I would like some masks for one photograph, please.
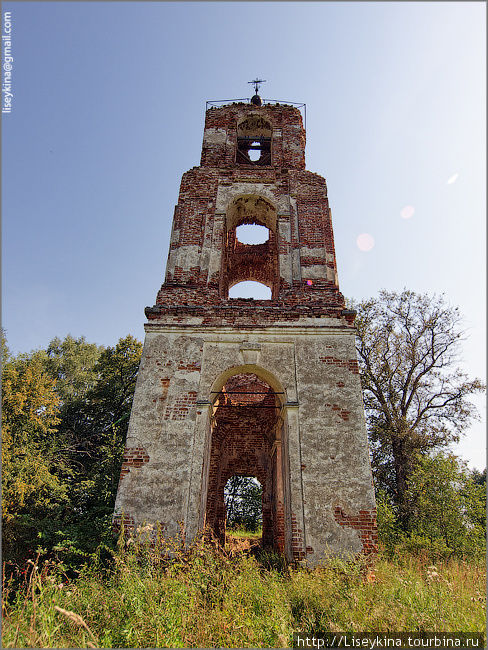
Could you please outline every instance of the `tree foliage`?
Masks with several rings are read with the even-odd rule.
[[[372,455],[372,463],[376,486],[390,495],[399,509],[399,515],[404,527],[408,526],[410,514],[406,498],[409,482],[418,457],[446,447],[457,440],[476,415],[476,411],[468,397],[485,389],[480,379],[470,379],[460,369],[460,346],[463,336],[459,311],[446,303],[443,297],[424,295],[405,290],[401,293],[381,291],[378,299],[371,299],[355,305],[357,312],[357,348]]]
[[[87,343],[84,337],[76,339],[68,334],[63,341],[56,336],[49,344],[46,350],[45,370],[56,380],[56,391],[63,406],[74,402],[78,399],[84,399],[90,389],[94,387],[97,381],[97,374],[95,366],[104,348],[91,343]]]
[[[74,431],[73,441],[76,446],[79,461],[82,465],[83,486],[78,495],[78,509],[83,512],[95,512],[108,516],[112,514],[120,471],[121,461],[132,403],[136,379],[143,346],[132,335],[118,341],[116,347],[109,347],[102,351],[94,367],[97,378],[95,385],[87,392],[85,399],[78,409],[81,424],[79,430]]]
[[[232,528],[236,528],[241,527],[249,531],[256,531],[262,523],[262,487],[254,477],[234,475],[228,480],[224,490],[224,498],[226,507],[227,519],[227,525]]]
[[[21,355],[14,359],[3,343],[2,404],[2,482],[3,548],[4,554],[11,552],[16,556],[25,541],[22,530],[31,530],[28,541],[32,542],[33,531],[37,529],[39,519],[48,517],[67,501],[67,487],[59,477],[59,469],[65,462],[55,436],[56,428],[59,423],[59,400],[55,388],[55,382],[44,370],[42,357],[38,355]]]
[[[406,496],[415,520],[415,529],[418,534],[433,540],[438,539],[443,541],[445,546],[457,554],[469,553],[471,549],[482,549],[484,544],[485,521],[484,510],[484,490],[482,486],[475,483],[463,463],[452,454],[438,453],[432,456],[424,456],[419,459],[412,474]]]
[[[484,486],[476,482],[474,473],[467,470],[465,463],[451,453],[438,452],[433,454],[419,456],[409,481],[409,485],[405,496],[412,514],[408,533],[403,531],[398,520],[398,509],[385,492],[380,489],[377,494],[378,518],[378,531],[380,540],[390,552],[421,551],[428,553],[433,559],[446,558],[455,555],[459,557],[474,556],[483,556],[485,551],[486,495]]]
[[[18,562],[40,544],[49,552],[57,552],[72,562],[95,550],[103,537],[107,535],[114,504],[124,444],[142,346],[137,340],[130,336],[120,340],[115,347],[103,348],[69,336],[62,340],[54,339],[46,349],[13,358],[4,345],[3,398],[3,527],[4,557]]]

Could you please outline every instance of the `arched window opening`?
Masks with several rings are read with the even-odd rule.
[[[251,115],[239,122],[237,128],[237,147],[236,160],[237,164],[252,165],[271,165],[271,137],[272,133],[271,126],[268,122],[261,117],[256,115]]]
[[[243,281],[235,284],[229,291],[229,299],[248,298],[256,300],[271,300],[272,297],[272,293],[270,288],[262,283],[254,281]]]
[[[277,222],[278,217],[276,208],[267,197],[251,194],[237,196],[229,205],[226,214],[220,291],[222,296],[228,298],[253,298],[263,300],[275,299],[279,291],[279,264]],[[239,283],[245,283],[242,288],[249,289],[249,283],[260,283],[270,288],[255,295],[254,293],[238,294],[229,290]]]
[[[256,245],[264,243],[269,240],[269,229],[264,226],[256,224],[244,224],[236,227],[236,237],[238,242],[249,245]]]
[[[233,544],[244,539],[249,541],[260,540],[262,532],[262,499],[263,489],[261,484],[254,476],[244,476],[235,474],[229,478],[224,488],[224,498],[226,510],[226,543]]]
[[[277,226],[277,212],[270,200],[262,196],[256,195],[249,194],[236,197],[231,203],[227,210],[226,220],[227,232],[243,224],[255,224],[264,226],[274,232]]]

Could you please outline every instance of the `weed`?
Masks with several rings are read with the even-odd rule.
[[[392,631],[463,631],[480,632],[484,630],[484,586],[485,572],[483,564],[452,559],[438,561],[434,566],[428,557],[407,553],[393,560],[381,554],[377,559],[372,580],[371,562],[364,560],[324,558],[322,565],[314,569],[288,566],[281,555],[266,551],[233,553],[224,551],[207,536],[202,536],[184,549],[180,539],[166,541],[159,530],[142,527],[119,543],[118,550],[95,555],[73,580],[54,562],[41,562],[38,556],[18,572],[22,579],[4,578],[3,645],[7,647],[283,647],[290,646],[293,633]]]

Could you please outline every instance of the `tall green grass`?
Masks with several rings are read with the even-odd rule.
[[[262,537],[262,528],[260,527],[254,531],[248,530],[243,527],[231,527],[233,528],[228,528],[226,532],[230,536],[237,538],[255,538],[257,539]]]
[[[232,556],[201,539],[185,550],[158,539],[155,546],[150,543],[150,535],[140,537],[113,553],[108,563],[97,557],[74,578],[68,579],[59,564],[33,560],[29,565],[21,586],[14,589],[12,580],[4,580],[3,647],[126,647],[290,647],[293,632],[316,633],[323,631],[359,632],[444,631],[483,632],[485,624],[484,564],[454,560],[433,565],[427,557],[407,555],[392,560],[379,555],[373,575],[362,561],[325,561],[319,568],[288,567],[280,556],[263,552],[258,558],[248,554]]]

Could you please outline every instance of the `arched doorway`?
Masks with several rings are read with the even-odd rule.
[[[205,510],[205,521],[221,544],[225,544],[226,524],[226,513],[224,490],[227,481],[234,475],[255,477],[262,487],[262,546],[285,552],[285,520],[284,469],[286,464],[282,449],[283,433],[282,407],[284,394],[255,372],[236,370],[235,374],[229,376],[212,393],[212,408],[207,475],[207,494]]]

